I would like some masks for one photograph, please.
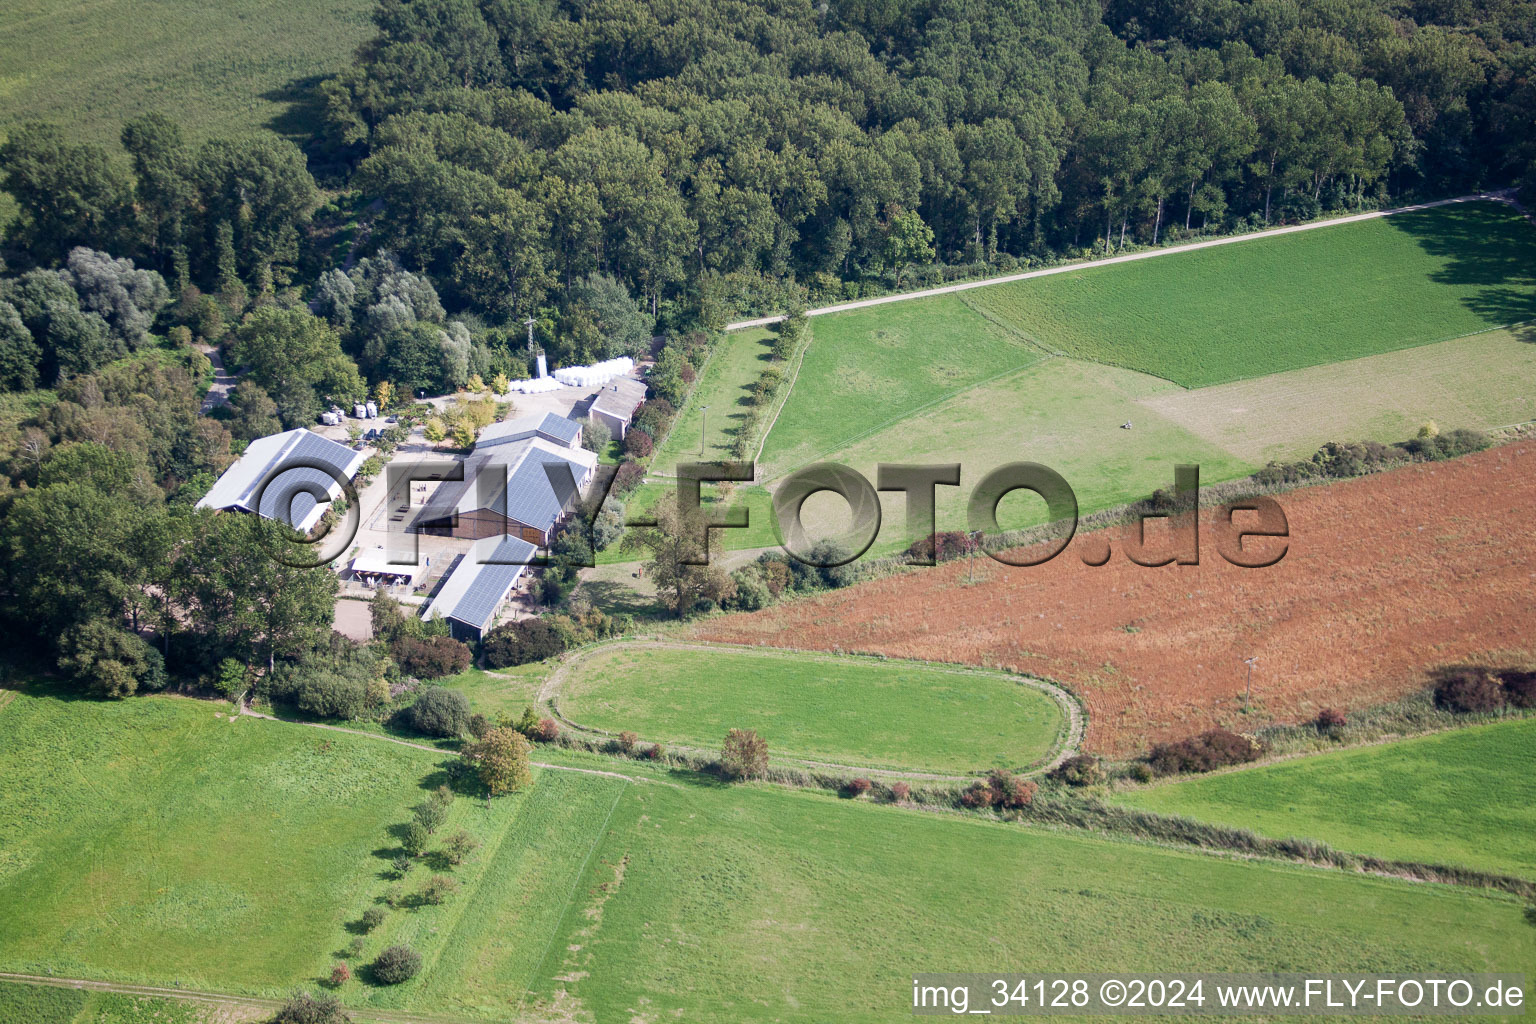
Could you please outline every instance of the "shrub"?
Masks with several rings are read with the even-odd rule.
[[[1324,733],[1330,733],[1347,725],[1347,716],[1342,712],[1331,707],[1322,709],[1316,717],[1314,724],[1318,731]]]
[[[413,821],[405,827],[401,840],[402,847],[411,857],[419,857],[426,852],[430,841],[430,832],[418,821]]]
[[[559,724],[552,718],[546,717],[539,720],[536,736],[541,742],[552,742],[559,738],[560,732]]]
[[[511,727],[521,734],[526,738],[532,739],[537,730],[539,717],[532,705],[527,705],[518,720]]]
[[[1155,745],[1148,756],[1148,763],[1157,774],[1166,775],[1188,772],[1207,772],[1220,767],[1253,761],[1262,753],[1262,747],[1252,739],[1219,727],[1185,740]]]
[[[406,713],[410,726],[417,731],[431,736],[450,737],[460,735],[468,725],[470,714],[469,704],[463,693],[439,687],[430,687],[421,693],[416,702],[408,708]]]
[[[634,461],[625,461],[616,470],[611,489],[611,493],[620,497],[626,495],[637,487],[643,480],[645,473],[644,468]]]
[[[351,1020],[335,997],[327,995],[316,997],[306,992],[300,992],[291,997],[271,1020],[269,1024],[348,1024]]]
[[[402,637],[391,646],[391,654],[402,670],[421,679],[436,679],[457,674],[467,668],[471,660],[471,655],[467,646],[447,636],[434,636],[422,638]]]
[[[441,801],[430,799],[414,807],[415,822],[423,826],[429,834],[435,833],[445,821],[447,816],[447,805]]]
[[[857,799],[867,793],[872,787],[872,782],[869,778],[859,777],[849,781],[844,788],[847,796],[853,799]]]
[[[365,946],[365,942],[362,936],[355,936],[349,941],[346,955],[353,958],[360,956]]]
[[[1154,773],[1152,768],[1149,764],[1142,762],[1138,762],[1131,764],[1127,771],[1127,775],[1134,781],[1141,783],[1147,783],[1152,781],[1154,777]]]
[[[908,783],[899,781],[891,785],[891,793],[893,802],[900,803],[906,803],[910,798],[911,792],[911,788]]]
[[[433,875],[425,885],[419,895],[419,899],[423,904],[440,905],[459,888],[458,883],[455,879],[445,875]]]
[[[730,729],[723,743],[720,759],[721,770],[727,778],[739,780],[760,777],[766,773],[768,765],[768,750],[766,741],[753,730]]]
[[[1105,774],[1098,758],[1090,754],[1078,754],[1066,759],[1048,774],[1054,780],[1075,787],[1082,787],[1098,784],[1104,781]]]
[[[637,734],[631,731],[624,731],[619,733],[617,740],[620,750],[626,753],[632,753],[638,740]]]
[[[475,713],[470,716],[467,724],[467,728],[471,736],[477,739],[482,738],[494,725],[487,716],[481,713]]]
[[[654,443],[652,436],[644,430],[639,428],[632,428],[625,434],[624,447],[626,454],[635,459],[647,458],[652,454]]]
[[[564,650],[564,644],[558,632],[545,619],[526,619],[507,623],[497,627],[486,634],[481,640],[481,657],[484,664],[493,669],[541,661],[559,654]]]
[[[983,781],[976,781],[967,787],[961,794],[959,799],[963,807],[972,808],[990,807],[993,802],[993,794],[987,783]]]
[[[646,755],[650,760],[657,761],[661,760],[665,754],[664,745],[658,742],[651,745],[646,751]]]
[[[1503,690],[1508,703],[1517,708],[1527,709],[1536,707],[1536,671],[1507,670],[1501,674]]]
[[[994,770],[988,777],[987,786],[991,793],[993,805],[1001,808],[1016,809],[1028,806],[1032,801],[1038,787],[1033,781],[1022,779],[1005,770]]]
[[[1434,701],[1437,707],[1455,713],[1474,713],[1489,712],[1502,708],[1505,698],[1503,690],[1489,670],[1473,667],[1455,667],[1439,671],[1434,691]]]
[[[371,932],[383,924],[387,916],[385,911],[378,907],[370,907],[362,913],[361,922],[364,932]]]
[[[404,878],[410,871],[413,865],[413,860],[409,854],[397,856],[391,860],[391,868],[393,873],[396,878]]]
[[[478,842],[465,831],[460,830],[446,840],[444,848],[451,864],[456,865],[461,863],[479,846]]]
[[[351,980],[352,974],[349,966],[343,962],[338,962],[334,966],[329,979],[329,985],[333,988],[337,988]]]
[[[372,966],[374,975],[380,983],[391,985],[398,984],[413,978],[419,971],[421,966],[421,955],[408,946],[394,945],[383,950]]]

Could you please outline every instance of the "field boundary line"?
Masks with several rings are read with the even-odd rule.
[[[605,837],[608,824],[628,786],[621,786],[608,812],[598,830],[584,860],[573,877],[570,889],[555,921],[555,926],[540,960],[529,978],[519,999],[518,1009],[521,1014],[532,985],[541,974],[544,964],[560,935],[563,923],[592,856]]]
[[[390,743],[441,755],[454,756],[453,751],[375,733],[322,723],[290,721],[273,715],[254,711],[242,706],[240,713],[244,717],[333,731]],[[651,782],[655,780],[604,770],[554,764],[530,760],[532,766],[545,769],[617,778],[630,782]]]
[[[1513,199],[1511,189],[1488,191],[1404,206],[1261,230],[1248,233],[1119,255],[1103,259],[1075,261],[1051,267],[902,293],[853,301],[807,310],[805,315],[809,317],[836,313],[1004,284],[1227,245],[1263,238],[1268,238],[1360,222],[1463,203],[1480,201],[1499,202],[1521,209]],[[781,314],[730,323],[723,329],[728,332],[773,325],[786,319],[786,315]]]
[[[869,663],[888,662],[920,665],[927,669],[953,675],[977,675],[1001,679],[1045,694],[1057,704],[1063,715],[1063,727],[1053,742],[1053,749],[1020,770],[1023,775],[1036,775],[1049,771],[1080,751],[1086,728],[1086,710],[1077,696],[1064,686],[1050,680],[980,667],[855,653],[835,654],[831,652],[774,646],[695,641],[637,639],[592,646],[567,659],[544,681],[535,699],[548,705],[558,719],[577,731],[598,736],[614,736],[611,732],[584,725],[563,715],[556,702],[567,676],[581,663],[602,652],[627,649],[702,651],[726,650],[766,657],[785,656],[823,662],[856,661]],[[778,760],[813,770],[828,770],[939,782],[973,782],[977,774],[960,774],[876,765],[851,765],[788,754],[780,755]],[[708,756],[714,751],[686,744],[671,744],[673,750]]]

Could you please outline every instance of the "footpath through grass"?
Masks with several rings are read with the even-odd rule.
[[[1524,719],[1288,761],[1273,765],[1124,792],[1115,799],[1127,805],[1247,829],[1273,837],[1306,837],[1346,851],[1387,858],[1462,866],[1536,879],[1536,719]]]
[[[562,713],[573,721],[610,732],[635,731],[642,739],[716,749],[730,728],[754,728],[767,740],[771,754],[839,763],[959,773],[1028,766],[1053,753],[1066,725],[1057,702],[1042,691],[1003,676],[896,661],[723,649],[620,646],[590,654],[575,664],[557,699]]]

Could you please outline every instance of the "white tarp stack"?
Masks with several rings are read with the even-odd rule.
[[[565,367],[554,371],[554,378],[564,384],[577,387],[590,387],[601,386],[616,377],[626,375],[632,371],[634,363],[630,357],[624,356],[587,366]]]
[[[511,391],[524,394],[535,394],[559,390],[562,386],[561,382],[552,377],[537,378],[511,381],[508,387]]]

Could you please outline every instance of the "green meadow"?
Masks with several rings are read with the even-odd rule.
[[[1536,721],[1527,718],[1379,745],[1306,757],[1266,766],[1127,791],[1115,798],[1126,805],[1241,828],[1276,837],[1306,837],[1349,852],[1396,859],[1466,867],[1536,878]]]
[[[490,803],[460,796],[444,829],[469,829],[483,844],[454,874],[462,888],[443,905],[393,910],[354,963],[366,964],[384,944],[407,941],[423,953],[423,974],[395,988],[351,980],[337,994],[361,1011],[395,1009],[486,1019],[757,1021],[884,1021],[905,1014],[914,970],[1072,970],[1271,969],[1282,963],[1313,970],[1532,970],[1536,939],[1517,900],[1484,892],[1222,857],[835,798],[823,793],[763,786],[725,786],[689,773],[618,761],[635,779],[542,769],[527,792]],[[440,754],[283,723],[214,717],[221,706],[161,696],[111,703],[65,700],[34,689],[0,710],[0,851],[0,970],[87,977],[277,997],[318,983],[356,933],[355,920],[388,886],[382,867],[397,848],[390,830],[440,777]],[[133,999],[0,985],[0,1021],[141,1024]],[[543,749],[540,757],[574,767],[617,767],[597,756]],[[418,866],[403,884],[413,890],[430,869]],[[80,1019],[84,1003],[116,1014]]]
[[[1066,730],[1063,712],[1053,698],[1039,690],[1002,675],[897,661],[702,647],[617,646],[590,654],[574,664],[557,698],[562,714],[581,724],[610,732],[633,731],[643,740],[716,749],[730,728],[753,728],[766,738],[772,755],[851,764],[961,773],[1028,766],[1051,755]]]
[[[303,92],[320,79],[343,68],[357,46],[373,35],[371,0],[320,3],[309,0],[223,0],[216,4],[171,0],[149,3],[126,0],[13,0],[0,6],[0,131],[29,119],[57,122],[77,140],[116,145],[122,120],[155,110],[177,119],[195,140],[267,126],[295,136],[313,133],[313,100]]]
[[[1092,413],[1092,445],[1108,450],[1141,449],[1138,457],[1180,461],[1163,438],[1114,437],[1120,422],[1149,418],[1147,408],[1128,408],[1124,398],[1148,403],[1159,387],[1200,388],[1356,359],[1452,339],[1536,318],[1536,228],[1503,203],[1474,202],[1104,267],[1087,266],[1047,277],[812,318],[813,337],[800,377],[763,451],[770,478],[821,458],[843,459],[849,449],[903,459],[910,437],[960,428],[949,446],[954,462],[982,447],[1001,460],[1041,433],[1029,417],[1069,405]],[[1129,385],[1125,373],[1099,398],[1072,382],[1031,387],[1027,367],[1049,353],[1159,378]],[[1284,443],[1288,408],[1299,405],[1327,418],[1337,414],[1325,391],[1252,410],[1261,423],[1279,413],[1274,440]],[[982,429],[951,421],[950,404],[964,405]],[[1078,425],[1067,421],[1057,432],[1076,432]]]

